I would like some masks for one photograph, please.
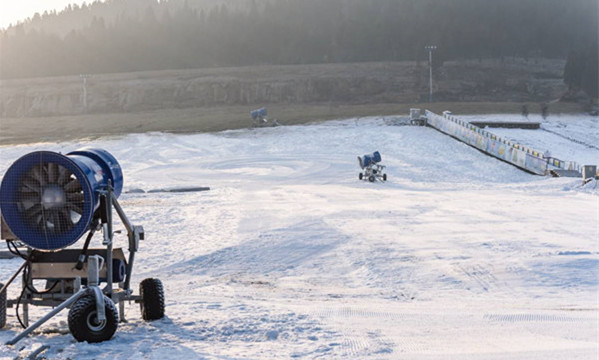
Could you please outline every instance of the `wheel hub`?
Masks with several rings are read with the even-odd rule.
[[[87,317],[87,324],[88,328],[92,331],[98,332],[102,330],[106,325],[106,321],[98,321],[97,313],[94,309],[94,311],[90,312]]]

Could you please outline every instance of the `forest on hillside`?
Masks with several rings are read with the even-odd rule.
[[[184,0],[109,0],[78,6],[70,6],[62,11],[38,14],[23,22],[0,31],[0,79],[153,70],[281,64],[337,63],[345,62],[427,60],[426,45],[436,45],[435,59],[438,66],[443,60],[518,57],[576,58],[582,66],[596,66],[598,35],[598,2],[594,0],[359,0]]]

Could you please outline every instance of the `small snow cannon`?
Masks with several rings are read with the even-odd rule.
[[[253,122],[252,127],[272,127],[280,125],[276,119],[271,120],[273,121],[268,120],[267,115],[267,110],[264,106],[262,108],[251,111],[250,114],[252,118]]]
[[[70,332],[77,341],[100,342],[111,339],[116,331],[119,321],[125,321],[124,301],[134,301],[140,304],[143,320],[154,320],[164,317],[164,296],[162,283],[153,277],[140,282],[140,295],[133,295],[130,285],[135,254],[144,235],[144,227],[131,224],[117,200],[123,188],[123,175],[120,165],[112,155],[105,150],[88,148],[64,154],[47,151],[36,151],[23,156],[10,166],[3,177],[0,188],[1,234],[11,252],[26,260],[5,285],[0,284],[0,329],[6,325],[6,308],[15,306],[17,318],[25,329],[6,344],[15,344],[64,309],[69,307],[68,324]],[[113,208],[128,232],[128,255],[121,248],[113,247],[113,235],[121,231],[113,231]],[[53,310],[33,324],[29,325],[29,305],[54,307]],[[14,300],[7,300],[6,289],[22,270],[21,296]],[[102,231],[101,248],[89,248],[93,235]],[[68,248],[81,238],[87,232],[83,248]],[[19,305],[22,309],[22,318],[19,313]]]
[[[380,153],[376,151],[372,154],[368,154],[358,158],[359,166],[365,171],[359,173],[359,180],[366,180],[370,182],[374,182],[375,180],[386,181],[388,176],[383,172],[386,166],[379,164],[382,160]]]

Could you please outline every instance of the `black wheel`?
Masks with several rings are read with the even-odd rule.
[[[363,178],[363,174],[361,173],[359,173],[359,180],[362,180]]]
[[[374,175],[370,175],[368,179],[370,182],[374,182],[375,181],[375,177]]]
[[[7,298],[6,291],[1,294],[0,295],[0,328],[3,328],[6,324],[6,316],[7,302]],[[2,289],[4,285],[0,282],[0,289]]]
[[[97,316],[95,296],[91,295],[85,295],[76,301],[74,305],[70,308],[68,316],[68,324],[70,332],[77,341],[81,342],[86,341],[89,343],[95,343],[105,341],[111,339],[116,331],[118,326],[118,313],[115,305],[112,300],[104,296],[106,320],[101,322],[97,320]]]
[[[164,301],[164,294],[162,282],[158,279],[152,278],[146,278],[139,284],[141,299],[140,305],[142,318],[145,320],[154,320],[161,319],[164,315],[165,308]]]
[[[383,174],[383,181],[386,181],[387,179],[387,174]]]

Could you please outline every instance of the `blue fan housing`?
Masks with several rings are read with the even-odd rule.
[[[267,112],[266,108],[262,107],[262,108],[254,110],[250,112],[251,117],[255,120],[261,117],[265,117],[267,116]]]
[[[372,154],[368,154],[363,156],[363,163],[364,167],[370,166],[370,165],[378,163],[382,161],[382,159],[380,153],[377,151],[376,151]]]
[[[110,181],[113,187],[114,194],[118,197],[122,191],[123,177],[121,167],[111,154],[101,149],[82,149],[65,155],[48,151],[39,151],[30,153],[15,161],[6,172],[0,187],[0,209],[5,222],[17,238],[30,247],[41,250],[58,250],[73,244],[88,230],[99,204],[99,191],[106,190]]]

